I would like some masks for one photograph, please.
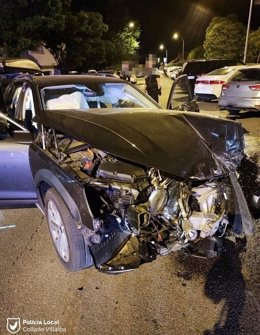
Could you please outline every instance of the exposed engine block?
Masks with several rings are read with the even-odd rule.
[[[102,178],[100,172],[98,172],[101,180],[105,178],[106,182],[102,186],[104,190],[109,197],[114,206],[114,213],[118,218],[118,222],[141,240],[148,241],[154,245],[158,254],[166,254],[172,251],[187,247],[188,243],[197,243],[199,240],[211,237],[218,233],[222,235],[228,223],[226,216],[226,195],[224,187],[221,182],[208,182],[204,184],[193,186],[191,180],[187,183],[182,182],[166,177],[162,177],[159,171],[152,169],[146,172],[143,169],[135,168],[135,173],[126,175],[127,164],[124,164],[124,174],[118,172],[113,174],[109,171],[102,170]],[[113,166],[111,164],[111,171],[115,171]],[[131,165],[129,171],[133,172],[133,168]],[[126,184],[126,180],[133,183]],[[109,188],[107,185],[110,178]]]
[[[96,190],[91,194],[96,197],[91,204],[98,203],[97,210],[93,210],[94,216],[94,235],[88,236],[86,239],[96,257],[96,262],[98,266],[109,261],[109,259],[104,258],[106,248],[113,244],[113,249],[118,250],[114,246],[128,240],[127,247],[134,250],[131,254],[140,254],[142,261],[150,261],[158,255],[164,255],[177,250],[183,249],[192,254],[196,253],[200,256],[213,257],[218,255],[219,247],[218,236],[223,236],[228,225],[227,212],[227,186],[220,180],[201,182],[203,181],[191,180],[181,181],[168,176],[164,176],[159,170],[153,169],[147,170],[143,167],[115,159],[100,151],[88,149],[71,153],[67,162],[81,180],[86,180],[86,193],[89,188]],[[135,241],[133,248],[133,237]],[[119,261],[121,265],[121,258],[119,257]]]

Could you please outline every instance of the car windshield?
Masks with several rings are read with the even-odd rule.
[[[70,109],[78,109],[101,108],[153,108],[151,109],[159,108],[159,106],[133,87],[127,83],[117,83],[91,82],[93,83],[79,84],[70,84],[54,86],[49,86],[41,88],[40,93],[43,104],[45,110]]]

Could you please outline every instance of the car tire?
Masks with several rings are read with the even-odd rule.
[[[54,245],[57,254],[61,262],[66,269],[71,272],[79,271],[94,264],[88,247],[85,244],[83,236],[79,232],[77,228],[76,223],[64,201],[56,190],[51,187],[47,192],[45,198],[45,209],[48,226],[52,241]]]
[[[229,109],[228,108],[228,113],[231,115],[238,115],[240,111],[239,109],[231,109],[233,110]]]

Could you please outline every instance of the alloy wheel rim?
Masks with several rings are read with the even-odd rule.
[[[57,207],[55,203],[51,200],[48,203],[48,220],[51,234],[56,248],[60,256],[63,260],[63,261],[68,262],[69,260],[69,248],[67,236],[64,224],[61,217]]]

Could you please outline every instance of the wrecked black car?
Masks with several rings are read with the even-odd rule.
[[[0,144],[1,162],[0,207],[11,207],[36,205],[45,213],[53,243],[59,258],[67,270],[76,271],[95,265],[99,270],[112,273],[129,271],[162,255],[181,250],[189,255],[211,258],[220,255],[223,238],[231,236],[242,237],[253,233],[254,227],[248,205],[238,180],[236,171],[244,156],[243,128],[236,122],[198,114],[190,95],[185,93],[183,81],[179,87],[176,81],[167,106],[174,110],[164,110],[149,97],[129,83],[118,79],[103,77],[69,75],[71,76],[25,77],[17,78],[7,87],[0,117],[1,131]],[[176,106],[173,99],[175,93],[178,97]]]

